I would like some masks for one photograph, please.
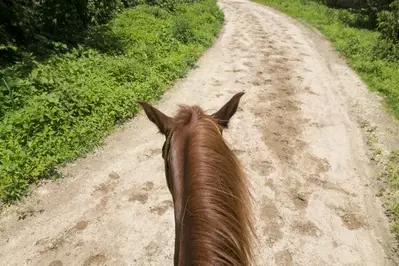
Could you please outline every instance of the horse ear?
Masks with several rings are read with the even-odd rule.
[[[145,112],[149,120],[155,124],[158,128],[161,133],[165,135],[172,129],[173,125],[173,118],[170,117],[166,115],[148,103],[144,101],[139,101],[137,102],[141,105]]]
[[[219,124],[227,129],[229,121],[234,114],[235,114],[238,107],[239,102],[241,98],[244,94],[244,92],[241,92],[234,95],[220,110],[213,114],[213,115]]]

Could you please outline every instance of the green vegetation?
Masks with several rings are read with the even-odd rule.
[[[41,54],[35,53],[31,46],[22,46],[16,43],[3,45],[3,49],[15,49],[18,60],[4,67],[0,71],[0,181],[0,204],[7,204],[25,195],[30,184],[38,182],[41,178],[51,178],[56,176],[55,168],[58,164],[67,162],[88,151],[100,143],[103,138],[115,125],[133,116],[139,109],[136,100],[141,99],[149,101],[156,100],[174,80],[184,75],[216,37],[223,23],[223,14],[216,4],[216,0],[203,0],[195,2],[185,3],[174,1],[158,1],[150,5],[140,5],[132,9],[114,10],[108,22],[90,25],[81,40],[65,41],[64,37],[48,49],[52,52],[48,58],[39,61]],[[38,42],[33,42],[36,49]]]
[[[385,175],[387,180],[389,184],[392,189],[392,192],[391,199],[393,203],[389,210],[394,223],[393,229],[395,232],[398,239],[399,239],[399,153],[397,150],[396,152],[392,152],[389,158],[388,162],[386,166],[386,171]]]
[[[129,6],[134,6],[130,1],[116,0],[72,0],[68,1],[46,0],[37,1],[25,0],[0,0],[0,65],[3,66],[12,64],[23,59],[31,52],[36,56],[45,57],[56,50],[60,50],[60,44],[75,45],[83,40],[89,27],[106,23],[119,11]]]
[[[380,92],[385,98],[390,111],[399,119],[399,49],[390,42],[378,31],[368,29],[369,22],[369,18],[361,13],[352,13],[347,10],[330,8],[318,2],[313,1],[295,0],[254,0],[257,2],[274,7],[314,27],[320,31],[331,41],[333,46],[347,59],[348,63],[359,75],[372,91]],[[392,32],[396,29],[394,29],[388,32]]]

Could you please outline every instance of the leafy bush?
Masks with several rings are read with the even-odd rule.
[[[157,6],[141,5],[134,9],[127,10],[119,14],[109,22],[107,33],[113,37],[109,46],[116,49],[116,53],[104,53],[99,49],[94,49],[87,46],[73,48],[70,53],[53,56],[43,63],[34,62],[27,68],[22,64],[17,64],[0,72],[0,101],[6,108],[0,115],[0,201],[6,203],[17,199],[24,195],[30,183],[35,183],[40,179],[54,176],[56,165],[73,159],[96,146],[115,124],[133,116],[139,109],[135,100],[142,99],[149,101],[157,100],[174,79],[181,77],[211,43],[222,26],[223,16],[215,0],[205,0],[189,4],[180,4],[176,6],[176,11],[171,13]],[[191,18],[188,28],[179,29],[176,21],[186,21]]]
[[[193,30],[193,26],[188,18],[179,17],[175,19],[173,23],[172,28],[173,37],[183,43],[187,43],[194,39],[196,37],[194,32]]]
[[[390,7],[391,11],[383,11],[379,13],[378,22],[378,29],[382,34],[381,38],[391,40],[395,42],[399,42],[399,0],[397,0],[391,3]]]
[[[395,44],[399,42],[398,38],[399,32],[399,0],[313,0],[314,2],[318,2],[326,5],[330,7],[351,7],[351,11],[358,15],[356,23],[351,25],[373,29],[377,28],[382,34],[382,36],[385,41],[381,43],[381,51],[388,49],[387,55],[392,52],[396,53],[397,49]],[[345,16],[348,13],[342,12],[340,14]],[[341,21],[345,21],[344,17]]]
[[[124,6],[120,0],[75,0],[69,1],[47,0],[36,1],[26,0],[0,0],[0,48],[0,64],[4,66],[19,60],[24,52],[31,52],[40,57],[45,55],[54,48],[54,42],[61,42],[70,45],[75,45],[80,42],[85,35],[86,30],[93,25],[98,25],[106,23],[117,11],[121,10]]]
[[[377,51],[381,57],[387,58],[390,60],[399,60],[399,0],[396,0],[390,4],[390,11],[383,11],[378,14],[378,29],[381,34],[381,40],[379,43]]]
[[[390,3],[395,0],[357,0],[362,3],[360,5],[365,7],[366,14],[369,16],[370,20],[374,26],[377,26],[377,20],[379,12],[389,9],[389,7]]]

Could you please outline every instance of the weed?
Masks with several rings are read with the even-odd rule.
[[[362,128],[369,128],[371,124],[370,123],[368,120],[364,120],[363,122],[362,120],[361,127]]]
[[[391,219],[393,220],[394,224],[393,229],[397,234],[398,238],[399,236],[399,151],[395,151],[393,152],[392,152],[387,163],[386,168],[385,176],[390,186],[392,191],[391,195],[393,195],[391,199],[393,203],[392,203],[390,208],[389,211],[391,215]]]
[[[387,165],[387,174],[388,180],[392,188],[396,190],[397,191],[399,191],[399,151],[394,151],[396,152],[392,152],[388,162]]]
[[[373,133],[374,134],[370,134],[367,138],[367,144],[371,147],[373,147],[375,143],[376,144],[378,141],[378,137]]]
[[[382,155],[382,149],[380,148],[376,148],[373,152],[371,159],[371,160],[376,162],[380,162]]]

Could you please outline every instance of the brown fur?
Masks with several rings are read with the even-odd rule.
[[[170,188],[175,204],[176,232],[175,265],[252,265],[252,217],[248,181],[237,158],[227,145],[215,127],[217,120],[212,116],[206,116],[199,106],[181,106],[177,116],[173,119],[174,126],[169,155],[166,159],[170,166],[170,170],[167,176],[171,184]],[[205,117],[212,119],[215,124],[201,118]]]
[[[245,92],[238,92],[224,106],[211,116],[205,115],[201,108],[197,106],[181,106],[177,115],[173,118],[166,115],[146,102],[139,101],[150,121],[154,123],[162,134],[166,136],[166,141],[163,148],[163,154],[167,184],[173,198],[175,219],[175,254],[174,261],[176,266],[195,265],[219,265],[246,266],[252,264],[252,241],[254,234],[248,181],[236,157],[226,144],[221,135],[222,130],[227,128],[230,120],[237,110],[240,99]]]

